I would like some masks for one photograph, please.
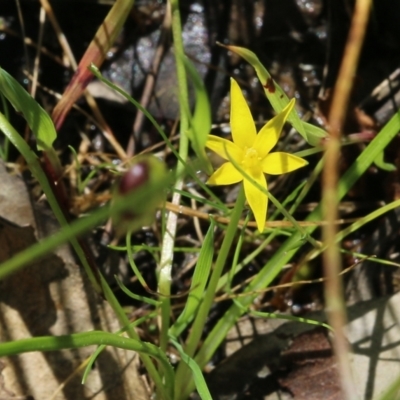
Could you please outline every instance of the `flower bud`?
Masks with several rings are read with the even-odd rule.
[[[118,236],[124,235],[127,231],[133,231],[139,229],[145,225],[150,225],[154,220],[156,209],[163,203],[165,196],[166,182],[168,182],[168,175],[164,164],[154,156],[147,155],[136,158],[133,163],[120,179],[117,183],[114,193],[113,201],[111,210],[112,214],[113,225]],[[116,211],[116,204],[127,197],[128,195],[132,200],[129,207],[121,211]],[[134,192],[138,196],[133,196]]]

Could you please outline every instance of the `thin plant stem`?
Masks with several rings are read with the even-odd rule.
[[[171,152],[181,163],[185,163],[185,160],[182,159],[179,153],[175,150],[175,146],[172,144],[163,130],[152,115],[137,101],[117,86],[113,84],[108,80],[101,75],[99,70],[93,63],[90,67],[91,72],[100,80],[127,99],[130,102],[141,112],[146,116],[160,135]],[[213,203],[218,205],[219,209],[227,210],[227,208],[223,202],[210,190],[208,186],[203,183],[198,177],[195,170],[189,165],[191,164],[186,164],[185,173],[189,175],[208,195]],[[182,193],[182,190],[175,189],[177,192]]]
[[[162,389],[163,396],[162,399],[167,400],[172,400],[174,390],[172,385],[173,379],[173,370],[165,354],[155,345],[138,340],[128,338],[112,333],[100,331],[93,331],[89,332],[61,336],[48,336],[18,340],[0,344],[0,356],[6,356],[35,351],[54,351],[63,349],[78,348],[94,345],[108,345],[137,352],[140,354],[144,354],[148,357],[154,357],[159,361],[165,371],[166,379],[166,387]]]
[[[327,225],[323,229],[323,239],[326,249],[323,254],[324,274],[326,278],[325,283],[325,297],[329,324],[334,328],[333,348],[338,361],[340,377],[344,398],[350,400],[354,399],[354,393],[357,393],[351,372],[351,368],[348,356],[350,348],[343,329],[347,322],[343,292],[343,288],[341,274],[341,256],[336,241],[337,227],[334,222],[338,216],[338,206],[339,202],[338,189],[338,171],[341,143],[341,134],[348,104],[353,80],[365,34],[370,12],[371,0],[357,0],[355,6],[352,22],[339,74],[335,87],[333,98],[328,120],[329,124],[330,139],[327,143],[325,162],[323,173],[323,191],[322,195],[323,219],[327,221]]]
[[[245,290],[248,292],[254,291],[254,294],[235,300],[240,302],[241,308],[234,303],[219,320],[205,339],[202,344],[194,359],[198,364],[202,369],[210,359],[224,339],[229,331],[237,320],[243,313],[243,309],[251,304],[257,296],[255,291],[266,288],[278,274],[287,263],[292,259],[299,249],[296,244],[301,240],[301,236],[300,232],[296,231],[283,243],[279,249],[263,267]],[[378,155],[396,136],[400,129],[400,112],[397,112],[390,120],[359,156],[341,178],[338,188],[338,196],[339,200],[345,196],[350,189],[365,172],[374,161]],[[195,387],[192,379],[188,382],[185,382],[185,387],[180,393],[180,399],[185,399]],[[311,221],[321,220],[321,206],[319,205],[315,210],[310,213],[306,220]],[[306,233],[311,234],[317,228],[314,226],[309,226]]]
[[[185,111],[184,105],[189,103],[189,99],[185,67],[183,62],[184,52],[183,45],[180,13],[178,0],[169,0],[168,5],[169,9],[170,7],[173,38],[178,86],[178,95],[180,107],[180,132],[179,151],[180,159],[177,165],[177,180],[174,187],[177,191],[173,193],[172,203],[176,205],[180,203],[181,197],[180,192],[183,187],[183,179],[188,153],[189,143],[186,133],[189,128],[189,117]],[[161,294],[160,348],[165,352],[167,348],[168,338],[168,332],[170,324],[170,318],[171,306],[170,301],[171,275],[178,214],[174,212],[170,211],[167,216],[165,232],[163,236],[162,249],[159,268],[158,285],[158,290]]]
[[[238,224],[245,204],[245,197],[243,185],[242,185],[239,192],[223,242],[215,263],[208,287],[207,287],[204,298],[200,306],[189,335],[186,345],[184,349],[186,354],[191,358],[194,354],[200,341],[209,312],[213,302],[220,278],[227,261],[228,256],[231,250],[232,244],[238,228]],[[188,382],[190,382],[190,371],[186,364],[181,362],[177,369],[175,382],[177,399],[181,396]]]
[[[125,329],[128,334],[130,338],[141,341],[139,336],[135,329],[132,326],[125,312],[118,301],[110,287],[102,275],[100,274],[101,283],[104,295],[108,303],[109,303],[117,317],[121,326]],[[158,393],[162,393],[163,397],[161,398],[166,398],[165,390],[163,382],[160,375],[149,356],[143,353],[139,353],[141,359],[146,369],[154,383],[157,388]]]
[[[35,153],[30,148],[26,142],[14,128],[3,114],[0,113],[0,129],[17,149],[26,161],[33,176],[36,178],[45,194],[48,201],[56,217],[62,228],[69,227],[69,224],[50,185],[50,184]],[[92,270],[81,244],[75,236],[71,236],[69,240],[84,268],[90,280],[97,292],[101,291],[98,280],[97,271]],[[0,271],[5,273],[6,269]],[[28,260],[29,258],[29,251],[28,253]]]
[[[24,251],[22,251],[12,258],[1,264],[0,276],[5,276],[15,271],[41,255],[45,254],[55,248],[57,245],[69,240],[74,248],[88,275],[95,288],[106,297],[119,320],[122,326],[129,326],[129,321],[120,305],[109,286],[102,276],[99,270],[95,276],[88,265],[83,251],[76,237],[78,233],[88,229],[96,223],[102,220],[109,212],[108,207],[105,207],[97,213],[97,216],[90,221],[78,220],[71,226],[66,219],[51,189],[48,181],[35,154],[31,151],[29,147],[19,134],[18,134],[0,112],[0,129],[5,133],[20,152],[25,158],[32,173],[40,183],[54,212],[61,225],[62,229],[60,232],[44,242],[39,243]],[[163,383],[150,358],[146,355],[142,355],[142,360],[160,392],[164,392]],[[133,329],[128,327],[128,333],[130,337],[139,340],[137,333]]]

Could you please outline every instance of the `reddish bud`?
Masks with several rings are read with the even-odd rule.
[[[116,184],[114,194],[113,204],[125,197],[131,197],[130,207],[115,213],[113,205],[111,209],[113,213],[112,217],[114,227],[118,236],[120,236],[128,231],[133,231],[138,229],[143,226],[151,224],[155,216],[156,210],[164,200],[166,194],[165,189],[169,183],[167,172],[163,163],[155,157],[150,155],[140,156],[133,161],[133,163]],[[134,194],[137,194],[136,199]]]
[[[149,167],[148,163],[143,160],[132,166],[122,177],[119,183],[118,188],[118,192],[122,195],[127,193],[141,186],[149,180]]]

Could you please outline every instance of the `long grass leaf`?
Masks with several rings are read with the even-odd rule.
[[[193,319],[198,309],[198,307],[203,297],[205,288],[209,278],[213,258],[214,248],[214,222],[211,220],[210,226],[204,240],[199,256],[192,279],[190,288],[190,292],[183,311],[182,312],[175,323],[171,326],[169,333],[171,337],[178,337]]]
[[[342,199],[355,183],[366,171],[378,156],[394,138],[400,130],[400,112],[397,112],[370,143],[341,178],[339,182],[338,198]],[[251,304],[256,296],[250,296],[239,300],[243,309],[234,304],[231,306],[209,334],[195,358],[198,364],[202,367],[205,365],[225,338],[228,331],[243,313],[243,310]],[[290,261],[296,253],[297,249],[289,249],[302,238],[300,232],[296,232],[283,243],[279,249],[257,275],[251,283],[246,289],[246,291],[257,290],[267,287],[278,274],[286,263]],[[310,221],[316,221],[320,219],[321,209],[319,205],[306,219]],[[182,392],[182,398],[189,394],[193,388],[193,383],[188,382],[185,389]],[[314,231],[316,227],[308,227],[307,231],[309,235]]]
[[[33,98],[11,75],[7,73],[4,69],[0,68],[0,91],[12,105],[16,111],[22,114],[36,138],[38,150],[46,151],[52,149],[52,145],[57,135],[54,125],[50,117],[46,112]]]
[[[205,151],[205,145],[209,134],[211,130],[211,108],[207,92],[202,79],[196,69],[186,56],[183,60],[194,87],[196,97],[196,101],[193,116],[190,117],[190,127],[187,133],[192,146],[200,162],[202,170],[209,174],[211,174],[213,170]]]
[[[212,398],[205,380],[203,375],[201,369],[195,361],[185,353],[181,345],[174,339],[170,337],[170,340],[175,347],[178,351],[180,355],[182,360],[186,363],[191,370],[193,374],[193,378],[197,391],[199,395],[202,400],[212,400]]]
[[[174,372],[170,363],[166,355],[156,345],[138,340],[120,336],[116,334],[99,331],[90,332],[80,333],[62,336],[46,336],[27,339],[17,340],[5,343],[0,343],[0,356],[7,356],[36,351],[54,351],[64,349],[72,349],[90,346],[91,345],[108,345],[145,354],[156,359],[162,365],[165,375],[165,399],[173,399],[174,390],[173,386],[174,378]]]
[[[280,113],[290,101],[283,89],[273,79],[269,72],[262,64],[256,55],[251,51],[245,48],[234,46],[222,46],[242,57],[253,66],[264,89],[265,93],[273,108],[278,113]],[[293,110],[288,117],[288,120],[293,126],[310,144],[315,145],[319,144],[321,140],[327,136],[327,132],[316,126],[303,121],[300,118],[295,110]]]

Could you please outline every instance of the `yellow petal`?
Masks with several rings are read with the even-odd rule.
[[[263,127],[258,134],[254,143],[253,148],[256,149],[261,158],[265,157],[272,149],[277,143],[281,133],[283,127],[286,121],[288,116],[294,107],[295,101],[293,98],[286,107],[278,114],[273,118],[266,123]]]
[[[243,160],[244,155],[242,149],[237,146],[237,145],[230,141],[210,134],[206,143],[206,147],[213,151],[226,160],[229,160],[230,157],[239,163]],[[227,155],[228,152],[229,157]]]
[[[264,230],[266,218],[267,210],[268,199],[267,195],[254,185],[253,183],[246,179],[244,179],[244,185],[245,195],[251,209],[255,218],[258,230],[261,232]],[[257,172],[253,171],[250,175],[250,171],[246,170],[246,171],[252,178],[255,181],[261,186],[267,190],[267,183],[264,175],[261,171]]]
[[[231,107],[230,122],[233,140],[236,145],[243,149],[246,147],[252,147],[257,136],[257,132],[255,126],[252,115],[246,101],[238,84],[234,79],[231,79]]]
[[[237,183],[244,179],[239,171],[234,167],[232,163],[228,162],[225,163],[213,173],[209,179],[208,178],[207,184],[218,185],[227,185]]]
[[[288,153],[280,152],[275,152],[267,155],[262,161],[262,168],[264,173],[275,175],[282,174],[293,171],[308,164],[306,160]]]

